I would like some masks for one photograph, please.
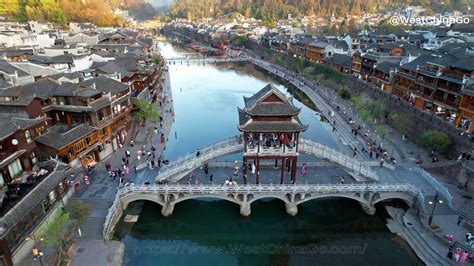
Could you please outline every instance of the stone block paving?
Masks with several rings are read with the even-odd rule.
[[[344,183],[361,183],[363,182],[358,182],[342,169],[335,167],[308,167],[306,175],[301,175],[301,168],[298,166],[296,178],[296,183],[303,184],[329,184],[327,183],[339,184],[341,180],[341,177],[344,177]],[[207,176],[202,168],[196,169],[193,174],[189,174],[178,182],[181,184],[211,184],[210,177],[211,173],[213,176],[213,184],[221,184],[233,177],[233,169],[224,167],[210,167]],[[261,184],[280,184],[281,172],[281,168],[275,169],[270,166],[268,166],[260,169],[260,175],[259,179]],[[256,175],[249,172],[248,175],[248,184],[256,184]],[[285,171],[284,184],[291,184],[290,175],[287,171]],[[239,173],[235,181],[239,184],[243,184],[244,182],[241,171]]]

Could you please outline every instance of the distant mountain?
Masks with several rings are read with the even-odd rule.
[[[52,22],[64,25],[71,21],[76,22],[91,22],[100,26],[111,26],[121,24],[121,18],[113,14],[112,8],[116,0],[66,0],[9,0],[7,1],[0,1],[0,15],[5,15],[13,20],[20,21],[27,21],[31,20]]]
[[[248,17],[253,17],[264,20],[270,24],[275,24],[277,20],[285,18],[290,14],[294,16],[306,15],[327,16],[335,16],[360,15],[367,12],[374,13],[397,7],[404,7],[410,5],[420,5],[428,9],[438,11],[455,9],[460,10],[472,4],[472,0],[447,0],[443,1],[435,0],[215,0],[211,1],[207,0],[177,0],[171,6],[170,13],[171,17],[176,17],[192,19],[196,19],[204,17],[215,17],[236,12]]]

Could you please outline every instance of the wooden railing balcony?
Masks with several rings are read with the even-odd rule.
[[[296,148],[295,146],[289,147],[291,146],[285,146],[283,150],[283,146],[275,146],[271,147],[263,146],[258,147],[255,145],[252,146],[247,146],[247,150],[246,155],[284,155],[282,154],[295,155],[296,153]]]

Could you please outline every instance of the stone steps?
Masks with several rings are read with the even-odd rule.
[[[105,215],[113,203],[113,201],[109,200],[85,199],[71,199],[70,202],[81,202],[87,204],[91,207],[91,215],[84,220],[80,225],[82,236],[81,238],[89,240],[99,240],[103,239],[103,228],[105,220]]]
[[[468,202],[461,206],[456,212],[457,213],[461,216],[467,221],[473,221],[474,219],[474,203],[472,202]]]
[[[84,220],[84,221],[80,226],[82,234],[82,238],[84,239],[93,240],[99,240],[103,239],[103,226],[105,221],[105,217],[89,217]]]
[[[450,261],[443,257],[444,254],[440,254],[432,248],[425,239],[423,233],[418,232],[414,227],[409,228],[404,225],[403,218],[405,212],[400,210],[393,219],[396,221],[399,226],[400,231],[400,235],[407,241],[416,254],[425,264],[430,265],[450,265]]]
[[[470,252],[474,252],[474,249],[470,248],[470,246],[464,242],[455,241],[453,244],[454,249],[455,248],[459,248],[464,251]]]

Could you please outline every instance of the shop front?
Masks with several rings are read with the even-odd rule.
[[[100,161],[99,150],[99,145],[96,144],[94,145],[88,149],[83,153],[84,155],[79,156],[80,161],[82,166],[94,166]]]

